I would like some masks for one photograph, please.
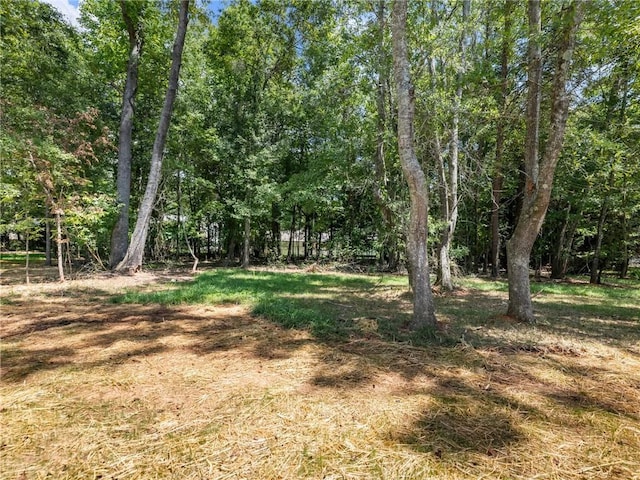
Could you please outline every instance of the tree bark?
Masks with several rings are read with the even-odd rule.
[[[568,202],[565,215],[560,232],[557,236],[552,255],[551,276],[552,279],[561,279],[565,277],[566,273],[567,242],[567,232],[569,228],[572,204]]]
[[[501,198],[504,181],[503,168],[503,159],[506,136],[505,134],[506,128],[507,101],[509,90],[508,70],[511,47],[511,35],[512,27],[511,12],[514,4],[512,0],[505,0],[504,11],[504,21],[501,58],[501,84],[500,105],[501,115],[498,121],[496,136],[496,146],[495,169],[492,185],[491,237],[491,274],[492,278],[498,278],[500,273],[500,250],[501,246],[500,235],[500,212]]]
[[[243,250],[242,265],[242,269],[248,269],[250,265],[250,234],[251,232],[250,217],[248,216],[244,218]]]
[[[184,235],[185,241],[186,244],[189,252],[194,262],[192,266],[192,273],[196,273],[198,264],[199,263],[199,259],[191,245],[188,237],[186,228],[183,228]]]
[[[398,144],[403,173],[408,184],[410,196],[410,217],[407,236],[408,263],[413,286],[413,302],[414,306],[413,319],[410,326],[413,330],[426,327],[433,328],[436,324],[435,309],[430,284],[427,245],[428,227],[428,192],[425,174],[416,157],[414,142],[414,110],[413,89],[410,72],[406,34],[407,10],[407,0],[396,0],[393,5],[392,18],[392,27],[394,70],[398,104]]]
[[[386,26],[385,0],[379,0],[376,15],[378,23],[378,39],[377,43],[378,53],[377,64],[376,107],[377,111],[376,136],[376,150],[374,160],[374,177],[372,193],[381,215],[383,223],[383,231],[381,236],[383,240],[380,262],[382,268],[393,270],[397,269],[397,239],[395,214],[390,206],[390,202],[388,190],[388,181],[385,154],[385,141],[388,129],[388,123],[386,106],[388,94],[387,53],[384,43],[384,37]]]
[[[296,222],[296,215],[297,207],[295,204],[292,209],[292,220],[290,229],[290,233],[287,252],[287,259],[286,257],[287,262],[291,262],[293,258],[294,254],[293,245],[294,247],[294,238]]]
[[[181,184],[181,172],[182,171],[178,170],[177,175],[177,180],[176,199],[177,207],[176,230],[176,247],[175,258],[176,262],[180,262],[180,240],[179,240],[181,224],[182,209],[181,204],[182,199]]]
[[[25,280],[27,285],[31,284],[30,283],[29,269],[30,253],[30,247],[29,243],[30,235],[28,231],[27,231],[25,235],[25,251],[26,249],[25,256]]]
[[[595,251],[592,261],[590,279],[590,284],[600,284],[600,264],[601,250],[604,233],[604,227],[608,213],[609,201],[608,195],[603,201],[600,212],[597,230]],[[613,170],[611,173],[611,177],[613,177]]]
[[[48,208],[45,208],[46,211],[45,216],[45,266],[52,266],[51,245],[51,216]]]
[[[529,16],[529,25],[527,123],[527,130],[525,150],[525,183],[523,191],[522,207],[512,236],[507,243],[508,276],[509,280],[509,301],[507,314],[520,321],[535,322],[530,293],[529,264],[532,248],[544,220],[549,203],[554,175],[562,146],[568,113],[569,99],[566,87],[575,40],[576,31],[581,21],[583,2],[577,1],[564,8],[563,27],[558,43],[558,54],[552,89],[551,120],[547,141],[541,161],[538,152],[540,121],[541,86],[542,77],[541,30],[541,9],[540,0],[529,0],[528,12]]]
[[[117,188],[118,217],[111,235],[110,267],[114,268],[121,262],[127,252],[129,241],[129,220],[132,150],[132,136],[135,100],[138,82],[138,69],[143,43],[140,27],[135,25],[128,13],[125,0],[120,0],[122,13],[129,37],[129,46],[130,50],[122,106],[119,130],[118,151],[118,164],[116,184]]]
[[[168,87],[153,148],[150,171],[145,193],[140,203],[136,225],[126,254],[122,261],[117,265],[116,270],[134,272],[139,270],[142,266],[145,246],[151,217],[161,176],[162,159],[174,103],[177,93],[180,68],[188,21],[188,12],[189,0],[181,0],[177,33],[173,48],[171,69]]]
[[[463,92],[463,76],[466,70],[465,60],[466,46],[466,22],[470,12],[470,0],[463,0],[462,19],[463,28],[459,41],[459,51],[462,64],[456,75],[456,90],[454,98],[450,146],[450,154],[448,168],[445,168],[442,155],[439,155],[442,180],[444,189],[443,196],[447,198],[442,204],[445,226],[441,234],[439,253],[439,275],[440,285],[443,290],[450,291],[454,289],[451,271],[451,263],[450,252],[454,233],[457,225],[458,213],[459,128],[460,111]]]
[[[57,261],[59,277],[60,282],[65,282],[64,265],[63,253],[62,228],[62,221],[61,219],[62,213],[60,209],[56,208],[55,213],[54,211],[56,226],[56,234],[57,256]]]

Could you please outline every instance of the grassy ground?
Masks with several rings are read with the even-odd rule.
[[[443,328],[433,337],[407,332],[411,306],[404,278],[293,272],[213,270],[194,277],[174,272],[143,273],[135,277],[98,276],[65,284],[13,285],[2,288],[2,394],[0,445],[0,477],[10,479],[160,479],[411,479],[542,478],[555,479],[640,479],[640,281],[606,286],[590,286],[575,280],[569,283],[533,283],[538,325],[519,325],[502,316],[506,308],[506,283],[466,278],[460,291],[435,299]]]

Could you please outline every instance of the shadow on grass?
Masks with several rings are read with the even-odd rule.
[[[405,431],[390,435],[393,440],[407,445],[418,452],[433,453],[437,456],[444,454],[457,454],[463,452],[473,452],[491,456],[495,454],[494,449],[504,448],[521,440],[523,436],[518,425],[527,417],[540,414],[535,409],[491,391],[473,386],[458,379],[442,376],[437,379],[436,386],[430,391],[432,402]]]
[[[156,303],[173,305],[184,304],[249,304],[253,314],[265,317],[284,327],[309,330],[316,338],[324,341],[343,340],[353,335],[375,334],[391,341],[402,336],[401,329],[407,325],[410,319],[408,312],[402,312],[400,299],[373,300],[378,292],[390,287],[383,277],[374,277],[294,273],[279,273],[220,269],[202,274],[195,279],[165,290],[148,293],[129,293],[112,299],[117,303]]]
[[[61,312],[43,308],[32,318],[3,336],[12,343],[3,347],[4,379],[15,384],[38,372],[68,367],[75,369],[114,365],[177,348],[165,339],[179,336],[183,350],[196,355],[213,355],[233,349],[268,362],[290,358],[309,343],[322,346],[319,362],[307,380],[312,387],[343,390],[369,387],[380,373],[395,373],[408,383],[417,379],[418,391],[406,390],[404,394],[429,395],[431,408],[423,409],[416,420],[389,434],[392,439],[418,451],[438,454],[470,451],[492,455],[493,449],[507,447],[524,438],[519,426],[526,416],[545,416],[529,405],[512,400],[508,392],[513,385],[523,384],[558,407],[629,415],[628,406],[581,393],[570,384],[559,386],[514,365],[510,353],[539,356],[540,362],[561,372],[573,381],[613,386],[607,365],[582,370],[570,363],[576,352],[559,350],[548,352],[554,355],[553,362],[537,344],[520,340],[538,331],[579,340],[588,339],[624,347],[634,345],[640,340],[636,316],[640,307],[614,310],[593,301],[564,305],[561,298],[545,297],[545,302],[535,304],[548,325],[532,327],[495,320],[504,310],[504,294],[491,290],[487,282],[485,292],[470,291],[437,298],[438,310],[448,327],[447,333],[410,334],[405,328],[410,319],[410,300],[397,278],[224,270],[215,270],[183,283],[171,283],[154,292],[132,292],[112,298],[99,290],[83,292],[92,300],[84,304],[69,302]],[[58,338],[63,346],[44,348],[30,345],[31,336],[45,333],[50,339]],[[207,309],[211,305],[246,304],[255,317],[246,316],[244,309]],[[201,304],[203,309],[181,309],[181,304]],[[461,370],[469,374],[469,379],[455,378]],[[296,330],[307,330],[310,335],[295,335]],[[496,388],[486,388],[490,381]]]

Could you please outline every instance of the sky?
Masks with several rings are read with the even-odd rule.
[[[40,0],[46,3],[53,5],[57,10],[61,12],[66,19],[73,25],[77,27],[78,25],[79,14],[78,5],[83,0]],[[217,17],[219,13],[224,7],[228,5],[229,0],[209,0],[209,5],[208,10],[213,18]]]
[[[51,4],[53,6],[60,12],[61,12],[65,19],[75,26],[78,26],[78,21],[79,15],[78,4],[79,0],[41,0],[45,3]]]

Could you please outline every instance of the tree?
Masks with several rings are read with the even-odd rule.
[[[395,0],[392,13],[392,27],[394,74],[398,107],[398,146],[402,168],[410,192],[410,216],[407,237],[407,254],[414,298],[413,302],[414,306],[412,329],[433,328],[436,324],[435,310],[430,283],[427,246],[428,228],[428,188],[425,174],[416,157],[414,142],[414,102],[406,35],[407,15],[407,0]]]
[[[113,228],[111,238],[110,264],[111,268],[116,267],[123,259],[127,251],[129,242],[129,217],[131,186],[132,147],[132,137],[135,99],[138,83],[138,69],[143,46],[142,22],[137,18],[138,11],[132,15],[130,11],[137,4],[120,0],[120,4],[129,39],[129,58],[127,66],[127,72],[123,95],[118,140],[118,165],[116,182],[118,209],[118,218]]]
[[[104,164],[98,160],[110,153],[109,132],[101,122],[99,111],[92,106],[102,88],[92,86],[84,48],[77,33],[50,5],[20,0],[7,8],[6,3],[0,4],[0,15],[3,19],[0,34],[2,57],[3,87],[0,103],[4,125],[0,132],[0,144],[2,160],[2,223],[11,218],[14,225],[30,225],[29,238],[34,239],[38,229],[51,216],[55,217],[59,278],[64,280],[63,248],[70,252],[72,244],[92,256],[99,263],[99,237],[103,232],[102,224],[109,215],[108,174]]]
[[[509,94],[509,61],[511,56],[512,30],[513,21],[512,12],[514,4],[513,0],[505,0],[500,62],[500,117],[497,124],[494,169],[492,182],[491,199],[492,204],[491,213],[491,276],[495,278],[499,277],[501,240],[500,233],[500,210],[502,193],[504,182],[503,164],[506,138],[507,120],[507,102]]]
[[[509,281],[509,301],[507,314],[521,321],[535,322],[530,294],[529,265],[532,248],[544,220],[550,200],[555,171],[562,147],[569,108],[569,96],[567,88],[577,29],[582,19],[583,2],[575,1],[563,9],[561,31],[557,40],[558,50],[553,81],[549,130],[543,154],[539,156],[540,123],[543,65],[541,38],[542,29],[540,0],[529,0],[528,7],[529,28],[528,49],[527,109],[526,114],[527,127],[524,163],[526,175],[521,209],[515,229],[507,244],[508,277]]]
[[[189,0],[181,0],[179,14],[178,26],[172,54],[172,63],[168,87],[155,139],[151,160],[151,167],[144,196],[141,200],[135,227],[128,249],[124,258],[116,267],[117,272],[127,270],[131,272],[139,270],[142,266],[145,246],[151,217],[161,176],[162,160],[173,107],[177,93],[182,54],[185,41],[188,19]]]
[[[470,0],[463,0],[462,13],[462,30],[458,44],[458,52],[461,58],[461,64],[458,68],[454,80],[455,90],[452,108],[451,133],[448,162],[446,162],[442,153],[439,139],[437,135],[435,148],[441,184],[441,208],[444,226],[440,235],[438,273],[438,281],[443,289],[447,291],[453,291],[453,283],[451,271],[451,246],[458,219],[459,209],[459,196],[458,192],[459,174],[459,166],[461,105],[463,93],[463,76],[466,70],[466,60],[465,56],[467,47],[466,23],[470,13]]]

